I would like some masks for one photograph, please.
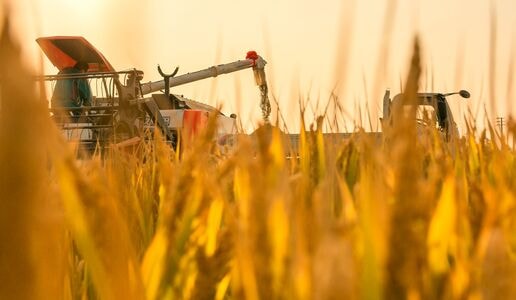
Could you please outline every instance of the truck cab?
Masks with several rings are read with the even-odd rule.
[[[417,126],[435,126],[445,137],[448,141],[453,136],[458,136],[458,127],[454,120],[452,112],[447,101],[446,97],[451,95],[458,94],[464,98],[469,98],[470,96],[469,92],[462,90],[461,91],[452,93],[417,93],[416,96],[416,119],[415,119]],[[391,123],[392,123],[397,116],[394,116],[394,107],[401,104],[401,112],[407,111],[408,105],[404,100],[405,94],[402,93],[398,94],[391,99],[389,89],[385,93],[383,101],[383,119]]]

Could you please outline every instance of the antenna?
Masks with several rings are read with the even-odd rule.
[[[499,128],[501,136],[502,134],[503,136],[503,131],[505,124],[505,122],[504,117],[497,117],[496,120],[497,125]]]

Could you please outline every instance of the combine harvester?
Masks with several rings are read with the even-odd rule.
[[[226,116],[213,107],[170,93],[170,88],[200,80],[246,69],[252,69],[259,89],[261,98],[260,102],[264,123],[268,125],[271,109],[268,97],[268,90],[264,68],[267,62],[253,51],[249,51],[245,59],[177,76],[178,68],[171,74],[164,74],[158,65],[158,71],[164,79],[158,81],[143,83],[143,71],[135,69],[116,71],[100,52],[83,37],[75,36],[38,37],[37,42],[48,58],[60,71],[72,67],[79,61],[88,64],[88,72],[77,74],[44,76],[43,80],[51,83],[53,93],[58,80],[87,80],[93,92],[92,106],[75,107],[54,107],[50,109],[52,116],[68,140],[77,141],[82,149],[89,151],[99,148],[104,150],[113,144],[128,145],[141,139],[146,129],[154,130],[158,128],[171,146],[176,147],[180,136],[191,138],[206,125],[210,113],[217,114],[217,125],[216,138],[222,141],[232,141],[232,137],[237,134],[235,115]],[[447,141],[459,133],[446,97],[457,93],[467,99],[470,95],[466,90],[454,93],[418,93],[417,98],[418,113],[417,126],[436,126]],[[402,103],[403,94],[398,94],[391,100],[389,91],[386,91],[383,101],[383,118],[387,123],[395,120],[392,107]],[[299,134],[286,134],[285,139],[294,153],[299,150]],[[324,135],[326,139],[337,141],[350,137],[351,133],[332,133]],[[370,132],[378,140],[382,139],[382,132]],[[431,118],[424,118],[422,112],[430,112]]]
[[[221,139],[226,136],[237,134],[235,115],[226,116],[214,107],[170,93],[170,88],[200,80],[246,69],[252,69],[261,94],[261,106],[264,122],[268,123],[271,108],[268,98],[268,90],[264,68],[267,62],[254,51],[249,51],[245,59],[210,67],[206,69],[177,76],[178,68],[171,74],[164,74],[158,65],[158,70],[163,79],[158,81],[143,83],[143,71],[135,69],[123,71],[116,71],[101,53],[82,36],[55,36],[38,38],[37,42],[47,57],[60,71],[68,69],[80,62],[88,64],[88,70],[84,73],[61,75],[45,75],[42,80],[49,83],[54,94],[57,81],[68,81],[87,80],[93,94],[91,106],[69,107],[50,107],[52,116],[68,140],[79,142],[81,149],[90,151],[99,147],[103,150],[113,144],[127,144],[142,137],[145,130],[159,128],[169,144],[176,147],[180,133],[192,136],[206,125],[210,113],[217,113],[217,128],[216,137]]]

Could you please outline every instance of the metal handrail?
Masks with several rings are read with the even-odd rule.
[[[143,74],[143,71],[137,70],[123,70],[125,71],[107,72],[92,72],[72,74],[64,74],[49,75],[35,76],[35,80],[43,80],[48,81],[62,79],[86,78],[97,78],[114,77],[120,74],[133,74],[131,73]]]

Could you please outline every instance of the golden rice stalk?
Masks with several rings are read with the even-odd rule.
[[[63,299],[70,298],[72,293],[66,279],[70,276],[67,267],[68,247],[63,225],[62,211],[56,197],[48,167],[48,152],[52,145],[51,125],[47,113],[46,105],[37,95],[32,75],[27,69],[21,59],[21,50],[10,35],[9,21],[6,16],[2,21],[0,36],[0,64],[3,70],[0,76],[0,292],[0,299]]]
[[[395,196],[392,212],[388,260],[387,265],[386,298],[423,297],[423,279],[421,275],[425,270],[426,261],[425,240],[428,222],[428,210],[429,206],[428,199],[418,192],[420,188],[421,160],[421,152],[416,148],[416,130],[414,120],[416,110],[415,104],[421,70],[420,63],[420,51],[419,44],[416,38],[408,77],[406,81],[406,88],[402,102],[395,105],[393,115],[399,116],[395,121],[392,128],[386,130],[387,137],[392,141],[390,150],[391,154],[389,158],[391,162],[400,162],[395,164],[396,184],[394,192]],[[402,111],[408,108],[408,114]]]
[[[234,265],[235,269],[234,274],[233,288],[237,296],[241,293],[246,299],[255,300],[259,299],[258,289],[256,280],[254,259],[252,257],[252,234],[250,222],[252,222],[251,185],[251,177],[249,173],[246,169],[237,167],[235,171],[235,181],[234,185],[235,199],[238,204],[238,224],[237,226],[239,242],[235,245],[236,260]]]
[[[455,182],[453,177],[447,177],[444,182],[440,198],[435,211],[430,222],[428,235],[427,237],[429,269],[436,274],[448,273],[451,267],[448,260],[450,252],[455,252],[457,247],[456,224],[456,219],[457,209],[455,201]]]

